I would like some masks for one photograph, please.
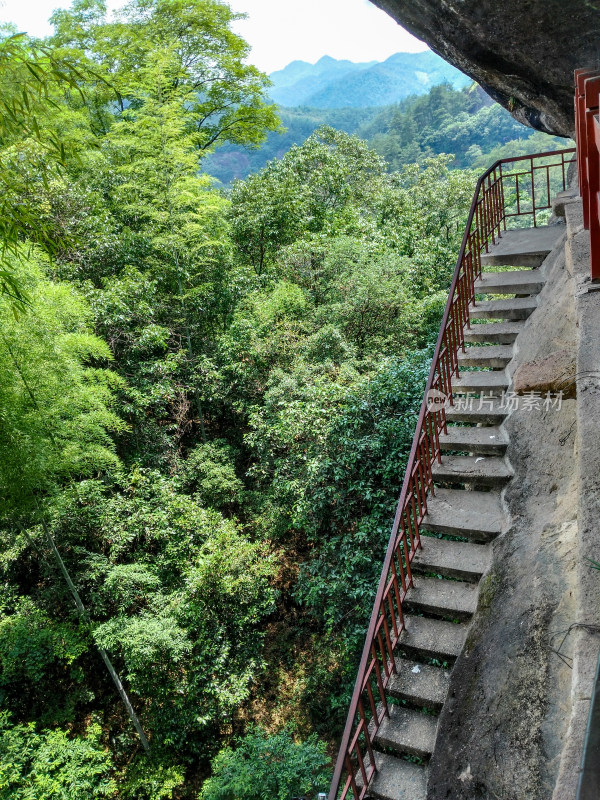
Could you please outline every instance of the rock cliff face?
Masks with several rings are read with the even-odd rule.
[[[569,136],[573,134],[573,70],[580,67],[600,68],[600,0],[371,0],[417,37],[427,42],[433,50],[477,81],[493,97],[510,111],[521,122],[548,133]]]

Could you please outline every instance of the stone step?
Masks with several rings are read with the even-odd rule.
[[[396,673],[392,675],[385,692],[398,699],[408,701],[414,705],[437,710],[441,709],[448,692],[450,677],[450,673],[442,668],[423,664],[415,661],[399,657],[395,659]]]
[[[464,353],[459,351],[458,358],[459,366],[468,366],[496,368],[505,368],[512,359],[514,354],[513,346],[509,345],[492,345],[488,346],[475,346],[467,347]]]
[[[439,435],[439,442],[441,451],[462,451],[479,455],[502,454],[506,451],[508,444],[508,439],[503,431],[498,427],[493,426],[483,427],[447,427],[448,433]],[[478,399],[475,404],[479,403]]]
[[[509,380],[504,370],[495,371],[484,370],[470,372],[464,371],[460,372],[460,377],[452,377],[452,388],[453,394],[484,394],[496,396],[500,396],[509,387]]]
[[[421,535],[421,548],[416,551],[411,565],[413,573],[431,572],[468,581],[476,582],[488,570],[491,563],[491,549],[489,545],[476,544],[469,542],[457,542],[437,538],[433,536]]]
[[[478,589],[476,584],[459,581],[414,575],[414,583],[406,597],[406,607],[423,613],[455,619],[469,619],[475,612],[477,607]]]
[[[435,483],[444,485],[467,484],[483,487],[500,487],[506,484],[512,478],[512,473],[502,458],[490,456],[452,456],[442,456],[442,463],[435,462],[432,466],[432,472]]]
[[[485,272],[480,279],[475,282],[475,294],[508,294],[527,295],[536,294],[543,288],[544,280],[539,270],[530,270],[513,270],[505,272]]]
[[[374,752],[376,771],[369,787],[368,796],[380,800],[426,800],[427,786],[427,771],[424,766],[411,763],[401,758],[378,752]],[[359,773],[357,777],[357,787],[362,788],[362,777]]]
[[[464,338],[466,346],[473,343],[502,344],[513,344],[524,325],[524,321],[513,321],[511,322],[505,322],[482,324],[476,324],[464,329]]]
[[[537,306],[537,302],[535,297],[526,297],[522,298],[514,297],[516,298],[486,301],[479,301],[469,306],[469,315],[471,319],[489,319],[522,320],[527,319]]]
[[[468,626],[464,623],[457,623],[425,617],[404,614],[405,628],[402,632],[398,647],[410,657],[419,659],[426,658],[433,658],[443,661],[454,661],[461,652],[467,634]]]
[[[446,409],[446,419],[448,423],[457,422],[467,422],[475,424],[483,424],[488,425],[499,424],[506,418],[508,411],[499,398],[478,397],[476,398],[459,395],[454,399],[454,405],[450,406]]]
[[[556,194],[552,200],[552,212],[557,216],[565,218],[566,215],[565,210],[565,206],[573,202],[576,202],[579,198],[579,194],[577,188],[569,188]]]
[[[488,253],[481,253],[481,263],[484,267],[496,265],[503,266],[539,267],[547,256],[559,241],[565,231],[565,226],[561,225],[541,226],[535,228],[515,229],[503,232],[496,244],[490,245]]]
[[[389,704],[389,717],[385,717],[376,733],[374,741],[378,746],[392,749],[398,753],[417,756],[423,758],[429,758],[434,749],[437,730],[438,718],[420,711]]]
[[[422,528],[431,532],[462,537],[477,541],[489,541],[501,533],[505,525],[505,515],[501,503],[499,491],[492,490],[487,492],[454,489],[438,488],[433,496],[427,498],[427,512],[422,522]]]

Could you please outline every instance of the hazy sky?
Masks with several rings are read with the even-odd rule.
[[[383,60],[398,51],[416,52],[427,49],[425,45],[396,24],[390,17],[366,0],[230,0],[230,5],[235,11],[246,12],[250,18],[236,23],[235,30],[252,45],[251,62],[266,72],[271,72],[296,59],[314,62],[325,54],[355,61]],[[19,29],[36,36],[46,36],[52,30],[46,21],[55,7],[69,7],[69,0],[0,0],[0,22],[14,22]],[[109,8],[114,9],[124,4],[124,0],[108,0]]]

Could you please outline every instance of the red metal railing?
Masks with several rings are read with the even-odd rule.
[[[464,328],[469,325],[468,308],[474,297],[474,283],[482,272],[480,255],[508,226],[528,217],[536,226],[542,210],[551,208],[551,195],[566,188],[566,174],[574,149],[560,151],[498,161],[478,179],[445,309],[412,445],[403,484],[371,616],[344,732],[329,794],[329,800],[363,799],[375,770],[373,740],[383,720],[389,713],[385,690],[396,669],[394,654],[404,627],[403,602],[412,585],[411,563],[417,550],[421,548],[420,527],[427,510],[427,494],[434,494],[432,463],[440,458],[439,434],[446,431],[445,409],[427,402],[433,389],[443,393],[452,404],[452,377],[458,374],[458,353],[464,346]]]
[[[600,71],[596,70],[579,69],[575,71],[575,111],[579,188],[583,204],[584,227],[590,231],[590,243],[591,275],[592,281],[600,281],[600,205],[599,201],[600,183],[600,122],[599,117]]]

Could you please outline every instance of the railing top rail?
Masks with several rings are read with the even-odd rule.
[[[576,153],[576,147],[572,147],[570,148],[564,148],[559,150],[547,151],[539,153],[520,156],[510,157],[498,160],[494,164],[490,169],[496,168],[501,165],[511,163],[527,160],[543,158],[554,156],[563,156],[569,153]]]

